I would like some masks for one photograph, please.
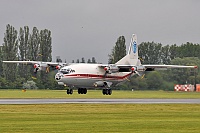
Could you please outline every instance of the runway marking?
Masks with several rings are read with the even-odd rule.
[[[87,104],[85,103],[94,104],[200,104],[200,99],[0,99],[0,104],[55,104],[72,103],[76,103]]]

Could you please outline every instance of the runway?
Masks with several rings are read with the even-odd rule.
[[[72,103],[87,104],[200,104],[200,99],[0,99],[0,103],[1,105],[4,104],[68,104]]]

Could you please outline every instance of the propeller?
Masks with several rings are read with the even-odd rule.
[[[109,72],[109,67],[104,67],[105,73],[103,77],[106,78],[106,77]]]

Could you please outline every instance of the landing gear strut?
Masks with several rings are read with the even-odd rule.
[[[102,91],[103,95],[111,95],[112,93],[112,89],[108,88],[104,88]]]
[[[73,92],[73,89],[67,89],[67,94],[71,94],[72,96]]]
[[[85,88],[78,88],[78,94],[87,94],[87,89]]]

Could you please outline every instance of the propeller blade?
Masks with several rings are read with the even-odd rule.
[[[141,78],[142,80],[145,76],[145,75],[144,73]]]
[[[36,68],[35,67],[34,72],[36,75],[37,73],[39,69],[40,68]]]
[[[134,72],[139,76],[141,76],[139,72],[137,71]]]
[[[103,77],[106,78],[106,77],[108,73],[108,71],[106,71]]]
[[[46,73],[49,73],[50,71],[50,69],[48,65],[46,68]]]

